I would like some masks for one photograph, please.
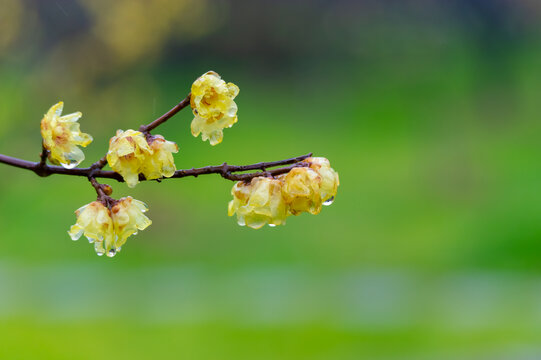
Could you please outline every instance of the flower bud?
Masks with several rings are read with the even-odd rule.
[[[76,211],[77,219],[76,224],[72,226],[68,232],[73,240],[77,240],[84,234],[88,239],[90,243],[94,243],[95,252],[100,256],[106,254],[111,257],[121,250],[121,246],[124,245],[129,236],[137,234],[138,231],[146,228],[152,223],[150,219],[143,214],[149,209],[143,202],[134,199],[129,196],[114,202],[114,206],[110,209],[100,202],[96,201],[84,206]]]
[[[102,184],[101,187],[105,195],[110,196],[112,194],[113,190],[111,186],[107,184]]]
[[[79,112],[61,116],[63,108],[63,102],[59,102],[51,107],[48,112],[44,116],[41,122],[41,133],[43,140],[43,145],[49,152],[49,160],[54,164],[59,164],[68,169],[73,168],[80,164],[85,158],[84,153],[77,145],[85,147],[91,143],[93,139],[90,135],[80,131],[80,125],[77,121],[83,115]]]

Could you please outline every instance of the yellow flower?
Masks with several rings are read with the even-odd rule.
[[[61,115],[63,108],[63,102],[59,102],[51,107],[44,116],[41,122],[41,132],[44,147],[49,151],[49,160],[55,164],[59,164],[68,169],[73,168],[80,164],[85,158],[84,153],[77,145],[85,147],[91,143],[93,139],[90,135],[80,131],[80,125],[77,121],[82,116],[82,112],[78,112],[62,116]]]
[[[94,246],[96,253],[100,256],[106,253],[110,257],[114,256],[121,248],[129,236],[137,234],[138,231],[146,228],[152,223],[150,219],[143,214],[149,209],[143,202],[134,199],[129,196],[116,201],[111,210],[97,200],[76,210],[77,220],[76,224],[72,226],[68,232],[73,240],[77,240],[84,234]]]
[[[72,240],[78,240],[83,234],[88,239],[90,243],[94,243],[97,254],[101,256],[106,251],[101,251],[103,242],[113,242],[115,235],[114,230],[113,219],[112,221],[110,210],[100,202],[95,201],[82,207],[75,212],[77,216],[76,224],[73,225],[68,232]]]
[[[173,142],[165,140],[163,136],[159,135],[156,135],[151,138],[150,147],[152,152],[151,155],[147,155],[143,164],[142,171],[146,179],[157,179],[163,177],[172,177],[176,169],[172,153],[178,153],[178,146]]]
[[[110,139],[109,150],[107,154],[107,159],[109,166],[123,177],[128,186],[133,188],[139,181],[139,175],[147,156],[151,155],[152,151],[147,142],[143,133],[131,129],[126,131],[118,130],[115,136]]]
[[[241,207],[246,206],[250,197],[251,192],[253,188],[251,183],[246,183],[242,181],[238,181],[233,187],[231,191],[231,195],[233,196],[233,200],[230,201],[228,205],[228,216],[233,216]],[[243,226],[245,225],[244,220],[241,225],[239,220],[239,225]]]
[[[120,247],[124,244],[129,236],[137,234],[139,230],[143,230],[153,223],[144,213],[149,210],[146,204],[129,196],[120,199],[111,209],[115,235],[114,241],[109,243],[105,242],[104,246],[108,255],[112,252],[120,251]]]
[[[139,174],[141,173],[148,179],[155,179],[163,177],[169,177],[173,175],[176,169],[172,153],[178,152],[178,146],[174,143],[166,140],[160,135],[151,136],[150,145],[142,132],[131,130],[124,131],[118,130],[116,135],[111,139],[107,159],[110,167],[122,176],[129,187],[135,187],[139,181]]]
[[[322,201],[320,192],[321,190],[322,179],[320,175],[309,167],[297,167],[299,168],[294,168],[286,175],[282,177],[283,181],[283,197],[288,206],[288,210],[294,215],[298,215],[302,212],[308,212],[312,214],[317,214],[321,211]]]
[[[337,188],[339,184],[339,178],[338,173],[331,168],[329,160],[323,157],[311,157],[304,160],[306,162],[310,164],[310,168],[314,170],[321,178],[320,194],[323,205],[329,205],[333,202],[337,192]]]
[[[197,137],[201,132],[203,141],[209,140],[211,145],[219,144],[223,138],[223,129],[232,126],[237,122],[237,106],[233,99],[239,94],[239,89],[234,83],[225,83],[217,73],[210,71],[197,79],[192,85],[190,102],[195,117],[191,124],[191,129],[193,136]]]
[[[287,213],[286,205],[282,196],[282,183],[278,180],[261,177],[257,177],[252,179],[249,184],[242,182],[237,182],[232,189],[233,200],[229,204],[228,215],[233,216],[236,212],[238,224],[242,226],[246,225],[257,230],[266,224],[273,226],[285,224]]]

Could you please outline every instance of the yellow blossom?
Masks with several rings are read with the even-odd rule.
[[[73,225],[68,232],[72,240],[77,240],[83,235],[88,239],[90,243],[94,243],[96,251],[99,255],[103,255],[105,251],[101,251],[103,242],[113,242],[115,237],[113,219],[112,221],[110,210],[100,202],[95,201],[82,207],[75,212],[77,216],[76,224]]]
[[[84,234],[92,244],[94,243],[95,250],[98,255],[106,254],[111,257],[121,250],[121,246],[124,245],[129,236],[137,234],[138,231],[146,228],[152,223],[150,219],[143,214],[149,209],[143,202],[134,199],[130,196],[117,200],[110,210],[99,201],[95,201],[89,204],[84,206],[76,211],[77,219],[76,224],[72,226],[68,232],[73,240],[77,240]]]
[[[309,167],[299,167],[291,169],[288,174],[282,177],[283,181],[283,186],[282,191],[284,199],[288,206],[288,210],[294,215],[298,215],[302,212],[308,212],[312,214],[317,214],[321,211],[322,201],[320,192],[321,190],[322,179],[320,175]]]
[[[129,236],[137,234],[139,230],[143,230],[153,223],[144,213],[149,210],[146,204],[129,196],[120,199],[111,209],[115,235],[113,242],[104,242],[104,248],[108,255],[117,251],[120,251],[120,247],[125,244],[126,241]]]
[[[147,179],[157,179],[163,177],[172,177],[176,169],[172,153],[178,153],[178,145],[173,142],[165,140],[163,136],[159,135],[154,135],[149,144],[152,152],[151,155],[147,155],[143,164],[142,171],[141,171]]]
[[[271,178],[257,177],[252,179],[249,184],[242,182],[237,182],[232,189],[233,200],[229,204],[228,215],[233,216],[236,212],[239,225],[258,229],[267,224],[273,226],[285,224],[287,213],[286,205],[282,196],[282,182]]]
[[[44,116],[41,122],[41,132],[44,147],[49,151],[49,159],[52,163],[61,165],[66,168],[73,168],[80,164],[85,158],[84,153],[77,145],[85,147],[91,143],[93,139],[90,135],[80,131],[80,125],[77,121],[82,116],[82,112],[78,112],[62,116],[61,115],[63,108],[63,102],[59,102],[51,107]]]
[[[223,138],[223,129],[232,126],[237,122],[237,106],[233,99],[239,94],[239,89],[234,83],[227,83],[215,72],[209,71],[197,79],[192,85],[190,102],[195,116],[191,124],[192,135],[196,137],[201,133],[203,141],[209,140],[211,145],[219,144]]]
[[[147,156],[151,155],[152,151],[147,142],[143,133],[130,129],[126,131],[118,130],[115,136],[110,139],[109,150],[107,154],[107,160],[110,167],[122,176],[129,187],[135,187],[139,181],[139,175]]]
[[[173,175],[176,169],[172,153],[178,152],[178,146],[174,143],[166,140],[160,135],[150,136],[150,145],[143,133],[132,129],[124,131],[118,130],[116,135],[111,139],[107,159],[110,167],[122,176],[129,187],[135,187],[139,181],[139,173],[143,174],[148,179],[155,179],[163,177],[169,177]]]
[[[339,178],[338,173],[331,168],[329,160],[323,157],[311,157],[304,160],[304,162],[310,163],[310,168],[314,170],[321,178],[320,194],[323,205],[329,205],[333,202],[336,195],[339,182]]]

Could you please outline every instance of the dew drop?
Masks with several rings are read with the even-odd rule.
[[[103,247],[101,242],[95,242],[94,245],[95,250],[97,255],[99,256],[103,256],[105,253],[105,249]]]
[[[323,202],[323,205],[327,206],[331,205],[334,201],[334,196],[330,198]]]
[[[116,251],[115,249],[111,249],[107,252],[107,256],[110,257],[114,257],[116,255]]]
[[[77,162],[72,162],[74,163],[64,164],[66,163],[61,163],[62,167],[66,168],[67,169],[72,169],[76,167],[78,165]]]
[[[269,224],[271,223],[267,224],[270,226],[268,227],[276,227],[276,225],[274,224]]]

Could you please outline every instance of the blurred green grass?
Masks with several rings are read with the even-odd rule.
[[[504,342],[515,341],[522,343],[539,340],[531,337],[531,332],[514,333],[511,338],[507,332],[494,331],[476,336],[470,335],[412,331],[399,331],[387,333],[367,332],[355,333],[330,329],[326,326],[305,327],[288,329],[240,328],[225,326],[221,324],[183,327],[109,323],[59,324],[38,324],[19,322],[10,324],[10,339],[16,339],[0,350],[0,355],[10,357],[15,354],[21,358],[58,359],[72,359],[75,353],[78,359],[111,358],[142,358],[141,349],[145,350],[146,354],[165,359],[171,359],[180,357],[209,359],[222,358],[251,359],[327,359],[331,358],[352,359],[376,357],[380,359],[413,359],[450,358],[475,359],[487,354],[486,347],[490,349],[489,356],[514,358],[528,356],[528,352],[502,346],[494,346],[494,338]]]

